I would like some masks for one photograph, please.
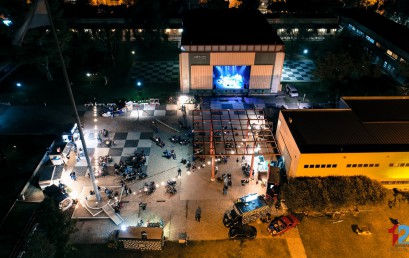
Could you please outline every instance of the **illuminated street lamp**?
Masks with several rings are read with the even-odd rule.
[[[19,82],[17,82],[16,85],[17,87],[21,87],[23,85]]]
[[[308,49],[304,49],[303,52],[303,54],[308,54]]]

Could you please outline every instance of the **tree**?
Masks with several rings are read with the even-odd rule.
[[[31,236],[25,251],[24,257],[29,258],[47,258],[54,257],[56,251],[54,246],[45,235],[41,233],[36,232]]]
[[[133,18],[133,22],[134,27],[143,29],[140,35],[143,42],[148,47],[160,44],[160,43],[164,37],[164,31],[168,23],[169,18],[171,13],[171,8],[172,4],[171,1],[165,0],[138,0],[135,5],[131,7],[130,12]]]
[[[39,221],[41,225],[45,228],[46,232],[47,239],[55,246],[56,253],[55,257],[65,257],[71,250],[71,245],[69,241],[70,235],[76,231],[75,224],[73,220],[69,217],[68,213],[64,213],[60,210],[53,198],[46,198],[42,203],[40,212],[39,217]]]
[[[25,19],[22,14],[20,17],[16,17],[16,23],[11,34],[7,35],[6,51],[2,51],[5,57],[4,59],[20,65],[31,64],[35,65],[38,69],[46,75],[49,81],[53,79],[51,69],[55,67],[60,66],[60,62],[55,41],[49,27],[44,27],[29,29],[26,34],[23,41],[22,46],[12,46],[10,43],[16,31],[24,22]],[[48,0],[51,12],[62,52],[65,53],[71,38],[71,34],[62,17],[62,9],[59,0]],[[8,5],[8,8],[12,8],[20,6],[18,1],[15,5]],[[28,14],[28,8],[21,13]],[[65,57],[66,64],[68,65],[69,59]]]
[[[257,10],[259,8],[260,4],[260,0],[240,0],[241,4],[240,3],[239,8],[244,9],[248,9]]]

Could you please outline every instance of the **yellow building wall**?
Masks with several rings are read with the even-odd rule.
[[[324,153],[310,154],[301,154],[297,167],[295,176],[342,176],[365,175],[373,179],[384,181],[393,181],[399,179],[409,179],[409,153],[405,152],[383,152],[381,153],[332,153],[328,154]],[[314,168],[310,168],[310,165],[314,165]],[[327,168],[327,165],[331,165],[331,168]],[[308,168],[303,167],[308,164]],[[317,164],[320,168],[316,168]],[[336,165],[336,167],[332,167],[332,165]]]

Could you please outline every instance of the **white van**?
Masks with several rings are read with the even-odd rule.
[[[288,84],[286,86],[286,93],[291,97],[298,97],[299,95],[297,89],[295,87]]]

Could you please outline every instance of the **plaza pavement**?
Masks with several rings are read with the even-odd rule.
[[[186,168],[182,167],[182,177],[177,179],[177,195],[168,195],[161,183],[176,177],[181,158],[189,158],[192,154],[192,145],[186,146],[174,145],[168,139],[174,134],[179,135],[170,128],[180,129],[177,119],[181,114],[179,110],[176,116],[163,116],[155,117],[164,123],[158,125],[159,133],[154,133],[165,141],[165,149],[174,149],[177,155],[177,160],[162,158],[162,151],[164,150],[152,143],[147,170],[148,178],[127,184],[134,193],[128,196],[123,195],[122,200],[124,204],[120,214],[124,221],[120,226],[115,225],[109,218],[102,213],[98,216],[94,217],[78,204],[73,214],[78,218],[77,226],[78,231],[72,235],[72,242],[77,243],[106,243],[110,232],[123,226],[134,226],[142,219],[145,225],[149,222],[158,222],[163,219],[166,240],[177,241],[179,233],[186,232],[191,240],[208,240],[227,239],[228,229],[223,226],[222,219],[224,212],[232,208],[233,203],[237,198],[252,193],[264,194],[267,189],[254,181],[242,186],[240,180],[244,178],[241,169],[241,164],[236,163],[234,155],[229,159],[228,163],[219,165],[219,174],[226,173],[232,173],[233,185],[229,190],[227,195],[222,195],[222,184],[216,181],[211,181],[211,174],[210,167],[207,163],[210,159],[206,160],[206,166],[188,174]],[[117,116],[113,118],[106,118],[94,115],[94,110],[87,107],[79,106],[78,110],[82,113],[81,120],[84,126],[84,135],[96,134],[100,130],[104,128],[111,132],[140,132],[152,131],[151,122],[154,116]],[[63,182],[69,186],[80,201],[87,196],[91,187],[91,180],[86,176],[79,176],[76,182],[69,178],[69,174],[76,166],[76,160],[71,158],[69,164],[65,168],[63,175]],[[305,257],[305,251],[297,229],[291,230],[283,236],[287,241],[292,257]],[[49,108],[34,110],[39,119],[47,122],[39,126],[46,126],[53,123],[53,113],[60,119],[67,118],[73,119],[69,108],[62,110],[53,110],[47,116],[45,110],[49,112]],[[121,176],[111,175],[98,179],[98,186],[111,188],[120,186]],[[161,186],[151,195],[145,195],[139,191],[145,182],[153,181]],[[25,194],[26,201],[40,201],[42,194],[37,188],[29,187]],[[266,229],[268,224],[258,223],[252,223],[258,228],[258,238],[271,238]],[[257,108],[265,107],[265,102],[259,99],[247,99],[247,103],[256,104]],[[202,210],[202,218],[200,222],[195,221],[195,211],[199,205]],[[281,209],[277,212],[274,208],[270,211],[273,216],[280,215],[287,211]],[[148,203],[145,212],[139,209],[139,202]],[[219,104],[216,99],[209,102],[212,108],[218,108]],[[274,98],[273,102],[278,106],[284,98]],[[16,112],[23,112],[19,108],[9,107]],[[17,126],[10,126],[13,130],[19,131]],[[300,103],[293,103],[295,109]],[[193,110],[193,104],[187,108]],[[61,120],[54,121],[57,125]],[[232,100],[232,105],[238,101]],[[7,110],[3,115],[9,115]],[[30,126],[35,129],[36,124]],[[247,162],[251,161],[247,156]]]

